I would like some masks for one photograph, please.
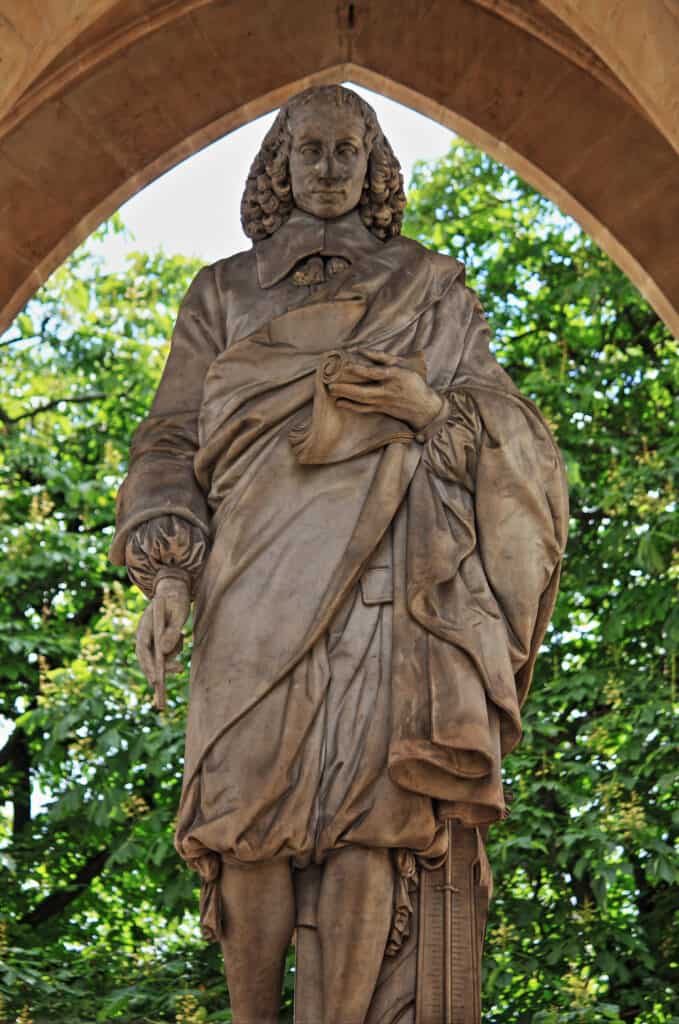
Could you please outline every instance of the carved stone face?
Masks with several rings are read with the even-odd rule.
[[[339,107],[333,102],[319,98],[294,113],[291,124],[292,142],[289,160],[293,198],[297,207],[322,219],[337,218],[355,208],[359,202],[366,173],[369,154],[365,144],[365,125],[363,119],[351,110]]]

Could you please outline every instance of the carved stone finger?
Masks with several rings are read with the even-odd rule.
[[[365,403],[383,398],[385,394],[384,386],[380,385],[371,386],[366,384],[347,384],[337,383],[329,386],[330,393],[334,396],[337,396]]]
[[[169,625],[162,634],[161,645],[161,649],[166,656],[171,655],[181,649],[182,640],[181,633],[181,626],[173,625]]]
[[[143,673],[150,684],[154,684],[155,676],[153,652],[153,630],[152,607],[150,603],[141,618],[137,630],[135,650],[137,658]]]
[[[391,367],[382,367],[378,366],[368,367],[357,364],[349,364],[345,369],[336,383],[350,383],[352,378],[359,378],[363,380],[382,380],[386,379],[391,375],[393,371]]]
[[[183,646],[183,637],[181,633],[180,633],[175,644],[171,649],[166,651],[165,653],[167,657],[174,657],[181,653]]]
[[[361,414],[371,414],[376,411],[373,406],[360,403],[356,403],[346,399],[339,399],[336,404],[339,408],[348,409]]]
[[[166,600],[162,595],[157,593],[153,599],[153,644],[154,666],[154,683],[162,683],[164,672],[164,649],[163,642],[166,630],[167,612]]]

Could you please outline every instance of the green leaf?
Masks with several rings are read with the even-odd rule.
[[[637,551],[637,562],[646,572],[657,574],[664,572],[669,564],[669,550],[667,545],[662,542],[661,538],[649,531],[641,536]]]

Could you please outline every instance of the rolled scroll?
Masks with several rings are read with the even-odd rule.
[[[356,367],[375,367],[375,363],[359,350],[346,350],[336,349],[328,352],[321,357],[316,376],[312,415],[310,419],[294,427],[289,434],[289,440],[299,462],[303,464],[324,464],[343,461],[394,443],[410,443],[415,436],[410,426],[403,421],[379,412],[366,414],[338,406],[328,390],[330,384],[339,382],[352,383],[365,383],[365,379],[354,372]],[[426,368],[422,352],[414,355],[398,358],[397,365],[416,372],[426,379]]]

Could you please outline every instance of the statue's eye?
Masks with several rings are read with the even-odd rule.
[[[356,155],[357,151],[356,147],[351,143],[347,142],[343,142],[337,147],[337,151],[341,157],[348,157]]]
[[[315,159],[319,157],[320,153],[320,148],[317,144],[313,143],[309,143],[301,146],[301,152],[303,156],[309,159]]]

